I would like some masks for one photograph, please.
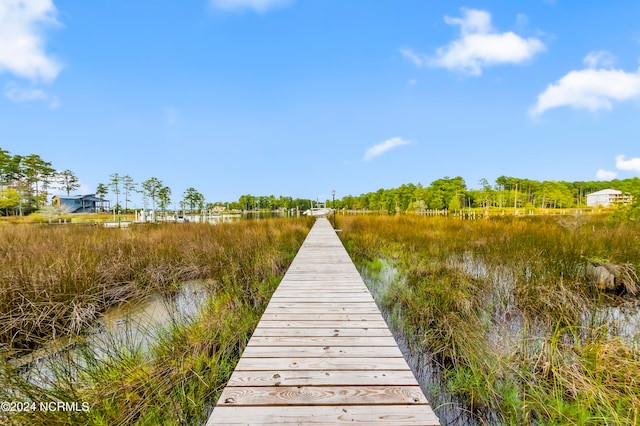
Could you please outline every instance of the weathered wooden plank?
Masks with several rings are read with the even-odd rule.
[[[337,276],[327,275],[322,276],[318,276],[316,280],[313,277],[309,276],[302,278],[296,278],[295,282],[287,280],[284,284],[290,283],[297,286],[304,285],[309,285],[309,286],[325,284],[332,284],[339,285],[343,284],[347,286],[355,286],[358,284],[351,282],[344,282],[344,280]]]
[[[428,402],[419,387],[415,386],[342,386],[338,387],[326,386],[321,387],[315,386],[285,386],[263,387],[226,387],[218,400],[218,406],[269,405],[305,405],[312,406],[345,404],[358,405],[362,404],[375,405],[418,404],[426,405]]]
[[[338,386],[357,385],[364,386],[375,385],[384,386],[388,385],[403,386],[417,385],[417,381],[410,370],[397,371],[385,370],[361,370],[357,371],[343,370],[339,371],[327,370],[310,370],[293,371],[289,370],[259,371],[241,371],[235,370],[226,386],[300,386],[304,385],[327,386]]]
[[[306,321],[301,320],[295,321],[277,321],[261,320],[258,325],[258,327],[274,328],[284,328],[288,327],[293,328],[331,328],[335,329],[346,328],[387,328],[386,324],[383,320],[357,321],[318,321],[314,320]]]
[[[272,301],[276,303],[308,302],[327,302],[336,301],[336,296],[326,296],[318,295],[315,297],[281,297],[277,295],[273,295]],[[341,297],[340,300],[347,302],[369,302],[374,303],[372,296],[364,295],[360,296]]]
[[[335,305],[336,297],[334,296],[329,296],[330,292],[326,292],[325,294],[320,294],[301,296],[292,294],[274,295],[271,300],[271,303],[329,303],[333,302]],[[339,299],[345,303],[375,303],[372,297],[364,293],[360,293],[356,295],[341,295]]]
[[[295,346],[289,347],[252,345],[246,347],[241,357],[268,358],[355,358],[357,357],[371,359],[401,357],[403,356],[397,346],[383,346],[379,347],[355,346],[351,347],[341,346]]]
[[[273,296],[285,297],[283,296],[289,293],[294,293],[294,295],[304,294],[307,295],[312,295],[320,293],[326,297],[328,295],[339,293],[343,296],[348,297],[350,293],[354,293],[358,296],[369,293],[368,289],[354,286],[344,287],[334,283],[320,282],[316,284],[290,286],[286,285]]]
[[[317,297],[326,297],[327,294],[331,294],[335,295],[339,294],[341,298],[343,297],[347,298],[364,296],[364,297],[368,302],[369,292],[364,289],[360,290],[338,291],[331,291],[331,289],[324,289],[318,288],[312,290],[290,289],[284,290],[277,295],[278,298],[289,297],[297,297],[295,298],[304,297],[312,300]]]
[[[359,423],[365,425],[437,425],[438,421],[405,361],[374,301],[341,243],[326,220],[319,219],[312,229],[271,300],[214,410],[206,425],[247,425],[324,424]]]
[[[320,275],[320,273],[313,274],[295,274],[290,277],[290,279],[303,280],[308,282],[312,281],[325,282],[335,280],[345,279],[349,278],[350,273],[338,274],[326,274]]]
[[[304,337],[328,336],[362,337],[393,336],[388,328],[345,328],[341,327],[335,328],[301,328],[272,327],[266,328],[261,327],[254,330],[253,337],[266,336],[281,336]]]
[[[278,289],[278,293],[288,290],[304,290],[302,291],[322,290],[329,287],[333,289],[340,290],[345,292],[352,291],[358,291],[367,290],[366,286],[361,284],[349,283],[344,283],[327,280],[322,281],[306,282],[303,283],[297,282],[294,283],[288,282],[281,283]]]
[[[405,359],[400,357],[386,358],[308,358],[259,358],[241,357],[236,367],[237,371],[266,371],[289,370],[399,370],[406,371],[408,368]]]
[[[411,425],[429,426],[439,424],[438,419],[427,405],[397,405],[399,406],[342,405],[323,407],[318,410],[312,410],[307,406],[272,406],[244,407],[240,409],[233,407],[217,407],[206,426],[221,425],[233,426],[238,425],[316,425],[331,426],[344,424],[377,425],[402,425],[406,426]]]
[[[348,302],[343,303],[327,302],[272,302],[268,305],[267,309],[283,308],[287,309],[292,308],[314,308],[321,309],[336,308],[349,310],[353,308],[365,308],[372,309],[376,312],[380,312],[375,305],[368,302]]]
[[[266,336],[268,337],[253,336],[249,341],[248,346],[278,346],[289,347],[312,346],[352,346],[362,346],[375,348],[388,346],[393,347],[397,347],[396,342],[392,336],[378,337],[348,337],[340,336],[320,337],[298,336],[294,337],[276,336]]]
[[[290,286],[286,285],[278,292],[277,296],[282,297],[287,294],[292,293],[296,296],[301,294],[310,295],[321,293],[325,296],[328,294],[334,294],[339,293],[344,296],[349,297],[349,293],[354,293],[359,296],[369,293],[368,289],[353,286],[348,288],[341,287],[339,284],[327,283],[318,283],[318,284],[303,286]]]
[[[307,286],[313,287],[314,286],[329,285],[333,285],[337,287],[343,287],[347,288],[350,287],[359,288],[366,287],[363,282],[357,283],[359,282],[349,281],[332,276],[328,275],[324,275],[321,279],[315,280],[309,278],[292,280],[283,280],[284,284],[288,286],[302,287]]]
[[[380,313],[306,313],[292,313],[288,312],[278,313],[270,313],[265,312],[262,317],[262,320],[267,321],[359,321],[384,321],[384,320]]]
[[[363,304],[359,307],[349,307],[349,308],[342,306],[318,307],[317,304],[309,304],[305,303],[298,306],[287,307],[275,306],[271,306],[266,309],[265,314],[302,313],[315,314],[320,313],[337,314],[341,313],[362,314],[370,313],[371,314],[379,314],[379,311],[374,307],[369,304]]]

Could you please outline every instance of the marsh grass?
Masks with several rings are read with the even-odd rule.
[[[59,425],[66,424],[124,425],[129,424],[202,424],[225,384],[272,294],[311,226],[310,220],[282,220],[274,219],[211,226],[202,224],[148,225],[121,230],[92,227],[7,227],[0,230],[14,249],[3,248],[6,255],[2,268],[11,279],[3,290],[2,316],[12,326],[4,325],[2,337],[4,346],[0,367],[0,400],[19,401],[81,401],[90,404],[90,411],[14,413],[3,420],[11,424]],[[85,345],[79,340],[74,350],[57,354],[47,361],[45,378],[36,380],[8,361],[10,357],[33,348],[40,342],[61,334],[74,334],[112,304],[152,292],[174,292],[182,281],[208,277],[209,299],[196,317],[187,320],[175,317],[162,332],[153,331],[155,342],[145,347],[135,340],[106,342],[98,349]],[[75,320],[77,329],[70,329]]]
[[[636,272],[640,266],[640,227],[616,224],[598,216],[572,221],[569,227],[564,217],[493,218],[489,220],[465,221],[436,217],[341,217],[342,239],[359,267],[375,264],[378,259],[384,259],[399,271],[400,278],[386,288],[380,298],[382,307],[390,319],[408,336],[410,343],[431,355],[442,367],[445,387],[466,401],[464,409],[474,412],[481,419],[485,410],[493,411],[507,424],[637,424],[640,410],[640,357],[638,317],[636,312],[632,338],[617,333],[614,324],[598,320],[598,311],[624,305],[637,309],[638,299],[624,289],[613,292],[601,291],[587,271],[591,259],[601,259],[613,265],[623,265],[629,279],[637,280]]]
[[[79,226],[9,226],[0,228],[0,267],[2,283],[0,290],[0,344],[5,354],[14,357],[33,350],[42,341],[68,334],[76,334],[110,306],[132,298],[159,291],[169,291],[181,282],[195,279],[214,278],[224,284],[241,279],[262,279],[269,275],[281,273],[287,260],[273,254],[276,248],[291,258],[295,252],[295,243],[308,225],[293,221],[264,221],[259,224],[251,222],[205,226],[197,224],[149,225],[135,226],[126,230]],[[278,248],[271,247],[271,240],[278,240]]]

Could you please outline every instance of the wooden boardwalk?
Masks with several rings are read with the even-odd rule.
[[[327,219],[318,219],[272,298],[206,425],[272,425],[293,424],[332,425],[344,423],[370,425],[439,425],[438,420],[410,370],[367,288]]]

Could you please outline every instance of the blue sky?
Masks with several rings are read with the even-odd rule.
[[[236,199],[244,193],[327,199],[335,188],[337,197],[419,182],[425,185],[443,176],[462,176],[470,187],[478,187],[478,180],[506,175],[542,180],[593,180],[640,176],[640,3],[636,1],[550,0],[504,1],[386,0],[91,0],[0,0],[0,147],[14,154],[38,154],[59,170],[72,169],[82,182],[81,192],[91,193],[114,172],[131,175],[137,183],[155,176],[172,189],[176,204],[187,187],[194,186],[210,201]]]

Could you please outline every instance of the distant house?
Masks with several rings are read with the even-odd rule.
[[[607,189],[599,191],[586,195],[588,206],[597,207],[599,206],[604,207],[608,207],[613,205],[622,204],[629,204],[632,200],[632,196],[628,194],[625,194],[621,191],[613,189]]]
[[[59,207],[66,207],[72,213],[85,213],[102,211],[110,209],[110,201],[98,197],[94,194],[87,195],[61,196],[54,196],[52,199],[52,205]]]

